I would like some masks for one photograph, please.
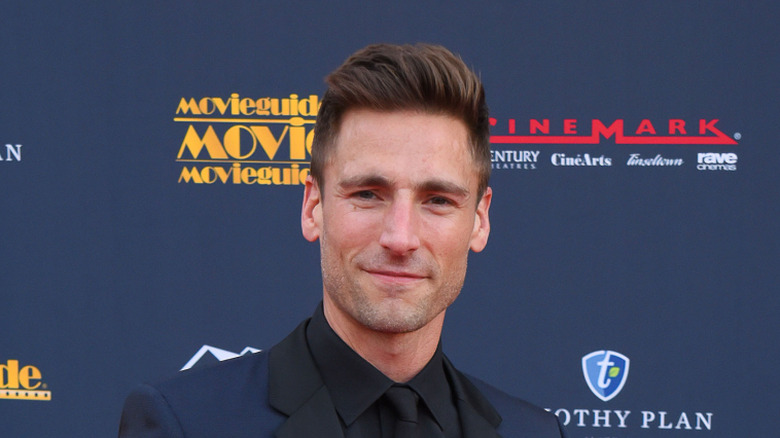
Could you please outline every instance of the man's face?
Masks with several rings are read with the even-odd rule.
[[[310,177],[307,182],[302,215],[303,234],[309,241],[320,240],[325,301],[341,317],[376,331],[391,333],[403,333],[420,329],[445,311],[459,294],[465,278],[468,250],[481,251],[486,244],[489,231],[488,211],[491,198],[490,188],[477,200],[478,173],[469,150],[467,130],[463,122],[452,117],[408,111],[382,112],[361,109],[349,111],[345,114],[329,160],[325,165],[323,191]]]

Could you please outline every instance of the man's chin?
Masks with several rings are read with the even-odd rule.
[[[402,301],[393,299],[379,304],[363,314],[363,324],[373,330],[384,333],[399,334],[413,332],[423,327],[430,321],[421,310],[410,304]]]

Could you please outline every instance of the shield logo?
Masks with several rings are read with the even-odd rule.
[[[615,397],[622,389],[627,379],[629,368],[629,358],[617,352],[609,350],[601,350],[589,353],[582,358],[582,366],[584,377],[588,386],[593,393],[604,402],[608,401]]]

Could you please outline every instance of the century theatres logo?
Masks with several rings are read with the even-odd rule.
[[[175,160],[183,165],[178,178],[178,183],[238,185],[302,185],[309,172],[309,161],[314,132],[313,127],[319,106],[318,95],[300,96],[295,93],[283,98],[271,97],[252,98],[233,93],[228,97],[181,98],[176,108],[174,121],[182,125],[182,140]]]
[[[500,145],[534,144],[600,145],[607,139],[611,139],[617,145],[737,145],[737,141],[721,131],[718,127],[719,119],[706,119],[702,118],[693,120],[675,119],[659,120],[643,119],[635,123],[630,123],[623,119],[604,121],[599,119],[583,120],[570,118],[554,121],[548,118],[540,119],[533,118],[524,120],[511,118],[507,119],[490,118],[492,128],[491,143],[496,147]],[[733,136],[739,139],[739,132]]]

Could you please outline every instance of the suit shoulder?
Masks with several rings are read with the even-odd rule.
[[[522,432],[523,436],[546,437],[562,437],[566,436],[556,416],[550,412],[527,401],[509,394],[473,376],[465,375],[468,379],[494,407],[502,417],[502,421],[499,430],[503,437],[512,437],[514,433]]]
[[[126,400],[120,428],[120,436],[157,436],[153,432],[161,430],[174,430],[178,432],[159,436],[186,436],[191,437],[228,436],[241,436],[239,430],[259,430],[280,424],[282,416],[268,405],[268,353],[262,352],[221,362],[212,366],[182,372],[172,378],[153,385],[140,385]]]
[[[496,408],[505,407],[511,409],[517,409],[531,413],[535,415],[551,415],[549,412],[527,401],[507,393],[480,379],[470,375],[465,375],[469,380]]]
[[[192,396],[201,391],[207,392],[215,390],[226,391],[239,388],[249,381],[257,383],[258,380],[267,380],[268,358],[267,350],[252,354],[238,357],[200,368],[182,371],[168,379],[159,382],[153,386],[164,394],[174,394],[182,391],[187,392]]]

